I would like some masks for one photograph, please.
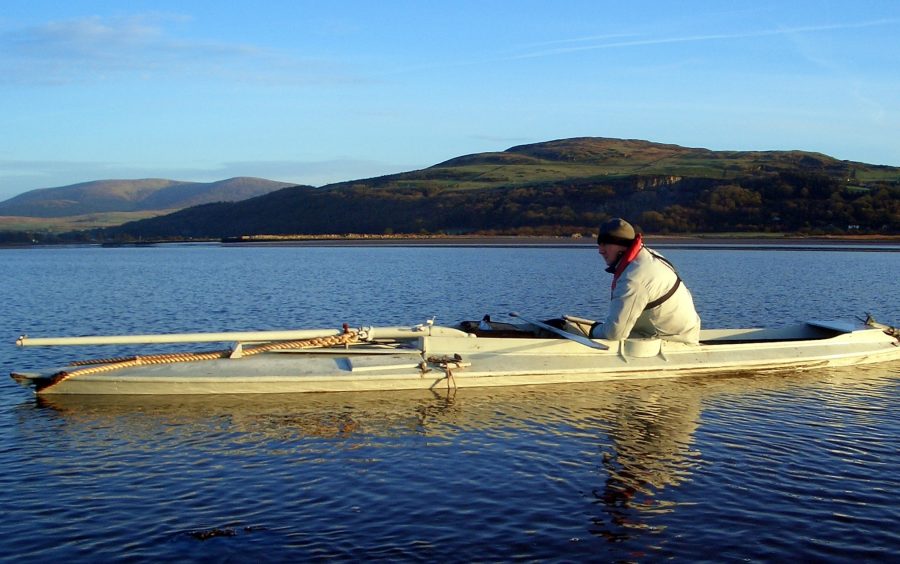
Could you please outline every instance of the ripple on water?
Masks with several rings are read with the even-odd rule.
[[[839,380],[838,374],[754,379],[695,380],[467,391],[441,396],[415,393],[333,395],[267,398],[50,399],[37,408],[47,417],[27,417],[18,428],[24,444],[41,444],[23,454],[20,475],[30,486],[16,488],[20,507],[27,507],[29,519],[52,523],[65,552],[115,557],[127,545],[130,555],[166,556],[195,550],[218,558],[230,554],[305,557],[359,558],[376,554],[399,559],[445,559],[448,546],[457,560],[609,554],[683,555],[705,542],[721,555],[776,556],[798,551],[806,555],[872,553],[897,541],[893,532],[875,533],[875,550],[859,546],[854,531],[896,521],[897,480],[892,471],[891,401],[882,372],[875,379]],[[57,552],[23,525],[6,525],[8,532],[29,537],[16,549],[36,560]]]

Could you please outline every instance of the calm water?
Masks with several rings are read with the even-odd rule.
[[[6,294],[0,319],[0,560],[20,562],[73,561],[300,561],[330,558],[461,562],[527,560],[573,561],[890,560],[900,551],[900,365],[788,374],[461,391],[455,394],[406,393],[39,400],[6,377],[10,370],[96,355],[96,351],[15,349],[14,337],[109,333],[238,330],[413,323],[432,317],[447,323],[515,310],[538,318],[570,313],[601,317],[607,306],[609,279],[593,249],[379,248],[231,248],[191,245],[150,248],[68,248],[0,250],[0,281]],[[900,324],[900,252],[739,251],[670,249],[662,251],[680,267],[707,327],[778,325],[814,318],[849,318],[869,311],[885,323]]]

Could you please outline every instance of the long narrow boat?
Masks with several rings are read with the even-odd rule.
[[[219,394],[324,392],[525,385],[655,378],[703,374],[715,375],[900,361],[900,330],[876,322],[869,317],[863,322],[812,321],[780,328],[703,330],[699,346],[657,339],[591,340],[518,315],[518,323],[463,322],[452,327],[428,323],[410,326],[310,330],[48,338],[20,337],[19,346],[110,345],[223,342],[229,347],[202,353],[169,353],[74,362],[70,366],[32,371],[15,371],[10,376],[41,394]]]

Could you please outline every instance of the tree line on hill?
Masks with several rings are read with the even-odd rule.
[[[208,204],[159,217],[81,235],[90,238],[137,239],[172,238],[216,238],[255,234],[320,234],[345,233],[396,234],[481,234],[566,235],[592,232],[604,219],[617,216],[630,218],[647,232],[663,234],[733,232],[776,232],[818,234],[900,234],[900,187],[887,184],[852,189],[831,177],[815,173],[781,172],[731,181],[719,181],[707,178],[659,179],[650,183],[644,176],[594,182],[582,179],[538,184],[533,186],[472,191],[446,191],[430,194],[428,190],[414,188],[321,190],[312,188],[290,188],[246,202]]]

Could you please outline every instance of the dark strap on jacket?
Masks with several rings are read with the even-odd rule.
[[[673,296],[681,284],[681,278],[676,274],[676,281],[675,283],[668,292],[659,298],[647,304],[644,309],[647,310],[652,309],[660,305]]]
[[[676,281],[667,293],[657,299],[650,302],[645,306],[644,310],[650,310],[660,305],[672,297],[681,284],[681,279],[672,263],[668,260],[660,255],[648,250],[648,252],[656,258],[668,265],[676,275]]]

